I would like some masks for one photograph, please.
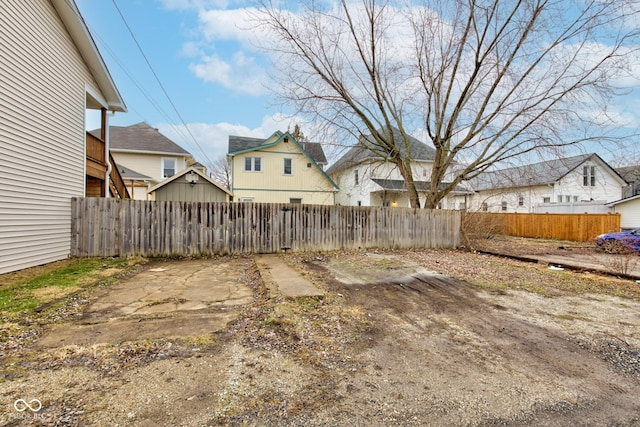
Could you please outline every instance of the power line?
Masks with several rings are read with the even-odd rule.
[[[148,66],[161,89],[189,135],[204,158],[209,164],[213,164],[192,133],[168,93],[158,76],[133,32],[116,2],[116,0],[111,0],[131,36]]]

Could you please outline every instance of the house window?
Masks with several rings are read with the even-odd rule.
[[[578,202],[579,200],[579,196],[573,196],[573,202]]]
[[[173,158],[166,158],[162,159],[162,168],[163,178],[168,178],[173,176],[176,174],[177,164],[177,159]]]
[[[503,211],[507,211],[507,203],[506,201],[502,201],[501,206],[501,210]]]
[[[357,206],[362,206],[362,202],[361,201],[357,201]]]
[[[566,195],[565,197],[565,201],[566,203],[570,203],[571,201],[571,197],[570,195]]]
[[[595,186],[596,181],[595,174],[595,166],[584,166],[583,169],[583,186]]]
[[[524,196],[520,195],[518,199],[518,206],[524,206]]]
[[[283,174],[286,175],[292,175],[292,159],[290,158],[286,158],[284,159],[283,160]]]
[[[355,185],[358,185],[359,183],[359,171],[356,169],[354,172],[354,179]]]
[[[261,158],[259,157],[245,157],[244,160],[244,171],[251,172],[251,171],[256,172],[261,172]]]
[[[549,197],[544,197],[543,199],[543,203],[551,203],[551,198]]]
[[[485,201],[484,203],[482,203],[481,209],[483,212],[487,212],[488,210],[488,205]]]
[[[294,204],[302,204],[302,199],[300,198],[290,198],[290,199],[289,203]]]
[[[254,201],[254,198],[250,198],[244,197],[246,198],[240,198],[240,202],[245,203],[249,203]]]
[[[558,203],[562,203],[563,199],[563,196],[562,195],[558,195],[557,197],[557,201]]]

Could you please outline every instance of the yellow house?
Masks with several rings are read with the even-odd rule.
[[[239,202],[286,203],[330,205],[335,204],[335,197],[338,187],[324,171],[323,167],[327,162],[320,143],[298,142],[291,134],[278,131],[266,139],[229,136],[228,156],[231,169],[232,192],[235,200]]]

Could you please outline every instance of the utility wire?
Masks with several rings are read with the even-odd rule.
[[[153,75],[173,109],[198,149],[208,163],[212,165],[213,163],[202,148],[194,136],[181,115],[159,78],[137,39],[116,2],[116,0],[111,0],[126,27]]]

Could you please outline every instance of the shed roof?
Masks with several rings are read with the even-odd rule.
[[[183,170],[169,178],[166,179],[148,190],[149,193],[153,192],[159,189],[191,172],[196,174],[205,180],[212,185],[231,196],[232,196],[232,193],[200,171],[198,168],[192,166]]]

